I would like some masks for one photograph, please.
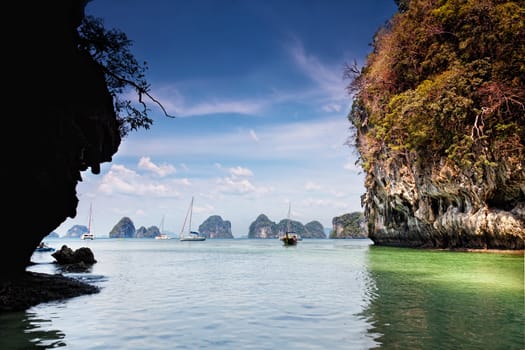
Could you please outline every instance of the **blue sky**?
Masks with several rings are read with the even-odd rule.
[[[89,206],[93,206],[93,233],[103,238],[123,216],[131,217],[136,227],[159,225],[164,215],[164,228],[174,234],[179,234],[192,195],[195,199],[192,226],[196,229],[209,215],[218,215],[231,222],[233,235],[239,237],[246,235],[250,224],[263,212],[275,223],[287,217],[289,202],[292,208],[291,218],[304,224],[317,219],[325,228],[331,228],[333,217],[361,210],[360,197],[364,192],[364,174],[355,166],[356,152],[344,143],[351,134],[347,117],[352,100],[345,89],[348,82],[343,79],[343,64],[356,61],[360,67],[370,51],[373,34],[397,11],[393,0],[344,1],[340,0],[196,0],[192,1],[172,0],[94,0],[86,6],[86,14],[104,19],[104,27],[122,30],[133,43],[131,50],[138,61],[147,61],[147,79],[151,86],[151,93],[175,119],[166,118],[152,102],[150,115],[154,120],[152,128],[133,132],[124,139],[112,162],[103,164],[99,176],[85,171],[77,189],[80,201],[76,218],[66,220],[56,231],[62,236],[75,224],[87,225]]]

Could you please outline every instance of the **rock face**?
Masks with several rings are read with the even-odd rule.
[[[60,250],[55,251],[52,255],[56,260],[57,263],[61,265],[66,264],[77,264],[81,263],[91,265],[97,262],[90,248],[86,247],[82,247],[75,250],[74,251],[66,245],[63,245]]]
[[[324,228],[320,222],[318,221],[311,221],[304,226],[305,228],[305,233],[300,237],[307,238],[326,238],[326,234]]]
[[[305,225],[297,221],[287,219],[283,219],[278,223],[273,222],[264,214],[260,214],[254,222],[253,221],[249,228],[248,238],[261,239],[275,239],[288,230],[292,231],[298,234],[303,238],[327,238],[323,227],[321,223],[317,221],[312,221]]]
[[[391,160],[375,164],[368,176],[369,187],[364,198],[366,212],[369,219],[370,237],[376,244],[417,247],[492,249],[524,249],[525,225],[525,173],[523,168],[509,171],[507,163],[503,161],[494,169],[487,168],[486,180],[480,184],[466,173],[443,166],[439,168],[414,166],[417,162],[406,163],[400,160]]]
[[[109,234],[109,238],[135,238],[136,230],[133,221],[128,217],[123,217],[112,229]]]
[[[135,238],[153,238],[157,236],[161,233],[158,227],[156,226],[152,226],[148,228],[141,226],[140,228],[136,230],[135,234]]]
[[[276,224],[272,221],[264,214],[260,214],[255,221],[250,224],[249,229],[248,238],[262,239],[271,238],[277,238],[278,236],[275,227]]]
[[[65,238],[80,238],[82,234],[87,233],[88,233],[88,227],[84,225],[73,225],[66,233]]]
[[[355,212],[332,218],[332,224],[333,228],[329,238],[334,238],[338,239],[343,238],[364,238],[368,237],[366,221],[363,212]]]
[[[14,74],[6,74],[4,83],[9,87],[5,98],[13,108],[9,123],[4,130],[17,135],[23,135],[23,141],[19,140],[7,161],[15,171],[8,171],[6,182],[16,190],[7,195],[8,205],[6,217],[31,218],[24,221],[24,232],[18,232],[14,219],[7,232],[17,232],[9,238],[8,245],[11,254],[0,254],[0,276],[4,278],[23,273],[30,260],[35,247],[41,240],[69,217],[75,218],[78,201],[76,193],[77,183],[82,179],[81,172],[91,168],[92,173],[99,174],[101,163],[111,161],[121,142],[118,124],[111,97],[107,89],[103,72],[89,55],[78,51],[76,42],[77,34],[76,29],[83,18],[86,0],[73,0],[62,2],[49,2],[15,3],[9,11],[17,17],[16,22],[23,30],[15,30],[6,38],[4,44],[10,51],[6,64]]]
[[[348,87],[354,99],[349,118],[355,128],[353,142],[360,154],[360,162],[366,174],[365,182],[366,192],[361,200],[367,220],[369,237],[378,245],[442,248],[501,249],[521,250],[525,248],[525,78],[523,72],[523,51],[513,49],[523,46],[525,22],[510,20],[514,14],[525,12],[523,1],[466,0],[462,1],[400,1],[400,11],[374,37],[374,49],[361,70],[351,66],[346,73],[356,77]]]
[[[234,238],[231,229],[231,221],[223,221],[222,217],[217,215],[213,215],[207,219],[200,225],[198,229],[200,234],[205,237],[210,239],[219,238],[224,238],[229,239]]]
[[[119,221],[112,229],[109,234],[109,238],[153,238],[161,234],[160,229],[156,226],[152,226],[148,228],[142,226],[136,229],[134,224],[132,220],[128,217],[122,217]]]

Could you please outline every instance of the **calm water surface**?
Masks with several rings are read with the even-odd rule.
[[[62,347],[69,349],[402,349],[525,349],[524,272],[524,255],[437,252],[373,246],[370,240],[304,240],[297,246],[283,247],[278,240],[207,240],[203,242],[181,242],[177,240],[127,239],[96,239],[92,241],[49,239],[49,243],[57,249],[65,244],[74,249],[84,246],[90,247],[98,261],[87,274],[67,274],[102,287],[100,293],[38,305],[26,311],[0,315],[0,349],[33,349]],[[53,273],[57,271],[50,253],[34,253],[32,271]]]

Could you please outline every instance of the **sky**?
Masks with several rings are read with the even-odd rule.
[[[73,225],[88,225],[90,205],[93,213],[91,227],[95,237],[106,237],[122,217],[129,217],[136,227],[159,226],[164,217],[164,227],[173,237],[179,234],[192,197],[194,201],[192,224],[194,230],[212,214],[231,222],[234,238],[247,236],[250,224],[262,213],[276,223],[286,218],[291,205],[290,219],[306,224],[314,220],[331,230],[333,217],[362,210],[360,197],[365,192],[363,171],[356,165],[357,153],[347,142],[352,133],[348,117],[352,100],[346,89],[349,82],[343,78],[344,65],[356,63],[360,68],[371,51],[372,36],[397,10],[394,0],[111,0],[93,0],[86,5],[86,14],[101,18],[107,29],[115,28],[125,33],[132,42],[131,51],[139,62],[147,62],[146,80],[152,85],[150,92],[174,118],[168,118],[156,104],[147,100],[153,124],[149,130],[139,129],[125,137],[111,162],[102,164],[100,175],[85,171],[77,188],[79,203],[76,217],[68,219],[54,231],[63,237]]]

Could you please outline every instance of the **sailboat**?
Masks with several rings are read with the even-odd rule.
[[[81,237],[82,240],[86,240],[88,239],[92,240],[94,239],[94,235],[91,231],[92,212],[92,204],[90,204],[89,216],[88,221],[88,230],[87,232],[82,234]]]
[[[163,216],[161,221],[160,228],[160,234],[156,236],[155,235],[155,239],[163,240],[166,239],[170,239],[170,238],[167,234],[163,233],[164,231],[164,216]]]
[[[191,230],[191,226],[192,214],[194,198],[192,197],[190,205],[179,236],[179,240],[182,241],[203,241],[206,239],[204,236],[200,236],[199,232],[193,231]],[[188,233],[186,236],[184,233],[185,225],[188,220],[189,217]]]
[[[284,235],[280,236],[279,238],[283,243],[286,246],[297,245],[299,238],[297,234],[293,231],[292,232],[290,227],[291,225],[290,214],[291,216],[291,202],[289,205],[287,227]]]

